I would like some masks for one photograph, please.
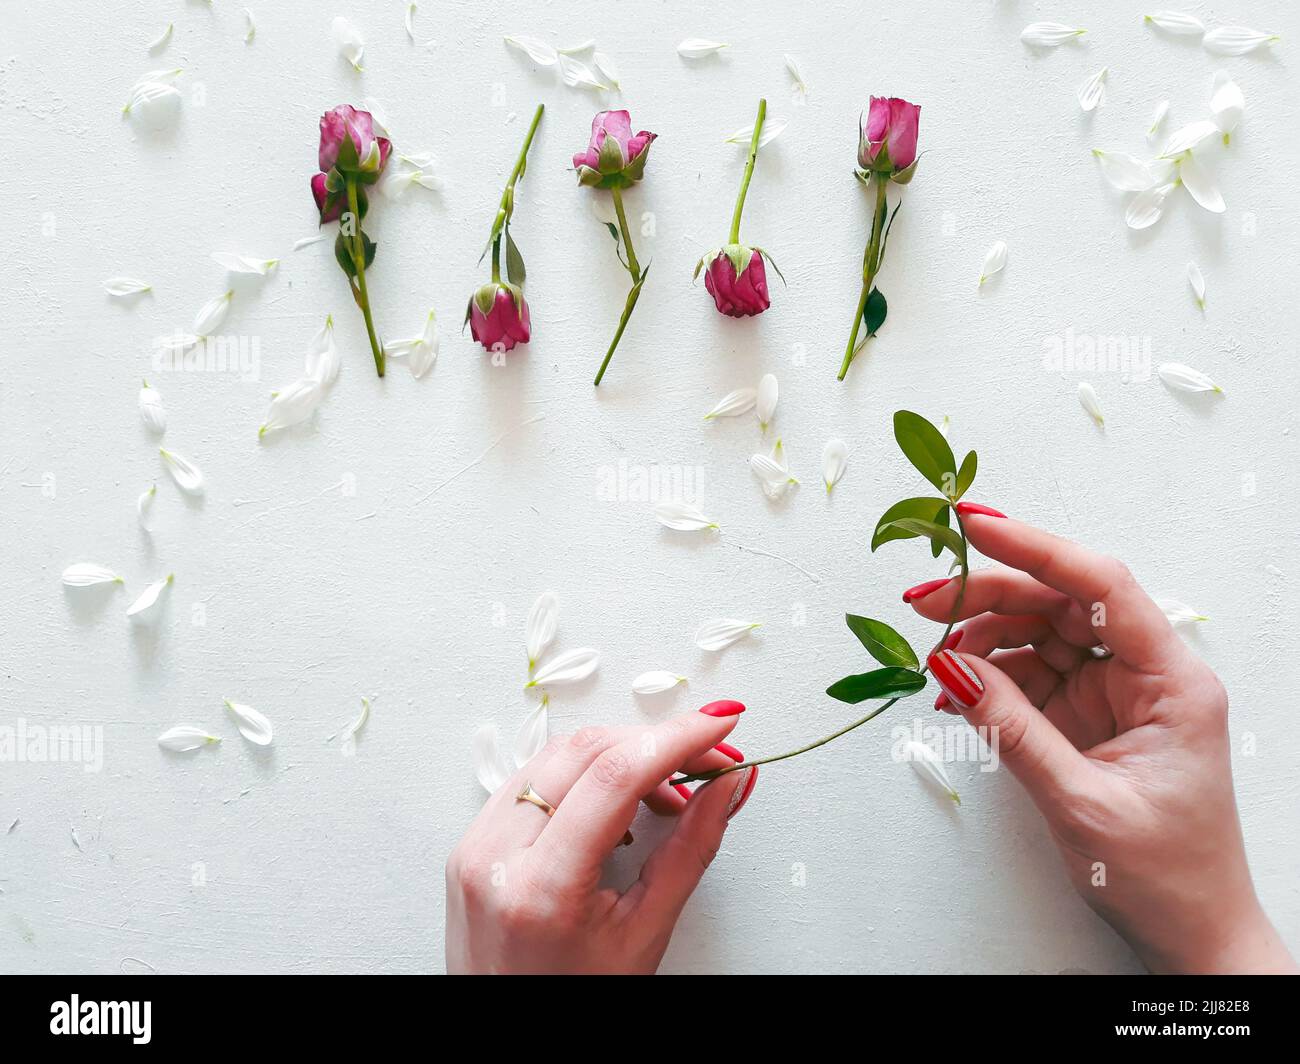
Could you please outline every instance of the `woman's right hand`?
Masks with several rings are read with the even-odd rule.
[[[1295,972],[1296,965],[1260,906],[1248,869],[1232,784],[1226,692],[1213,671],[1194,655],[1124,565],[981,506],[961,502],[957,507],[970,544],[1004,566],[971,573],[957,615],[963,622],[960,652],[942,651],[930,658],[930,668],[945,693],[935,707],[960,712],[973,726],[994,729],[1001,759],[1024,786],[1048,823],[1076,889],[1131,945],[1148,968],[1155,972]],[[948,622],[957,601],[959,579],[912,588],[903,598],[930,620]]]

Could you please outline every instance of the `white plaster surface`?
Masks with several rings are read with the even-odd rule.
[[[923,644],[933,634],[899,603],[900,590],[942,571],[916,543],[868,553],[868,529],[886,505],[921,486],[893,446],[889,416],[900,406],[951,419],[954,446],[981,453],[975,498],[1124,558],[1149,588],[1187,600],[1213,618],[1191,637],[1231,691],[1234,770],[1251,863],[1264,902],[1293,949],[1300,945],[1294,656],[1296,480],[1297,15],[1285,0],[1192,6],[1206,21],[1243,23],[1284,34],[1274,52],[1226,60],[1141,25],[1142,4],[636,4],[425,2],[410,44],[399,0],[252,2],[259,30],[250,46],[235,3],[6,4],[0,73],[7,248],[0,258],[0,723],[102,725],[103,771],[62,764],[0,763],[0,970],[419,971],[442,969],[443,860],[482,802],[468,759],[471,734],[486,719],[510,736],[525,714],[523,616],[542,590],[561,596],[560,649],[595,645],[604,655],[595,679],[553,695],[552,727],[655,720],[725,695],[750,705],[733,739],[750,755],[775,753],[836,727],[852,712],[821,692],[865,657],[841,621],[845,609],[882,616]],[[960,811],[889,757],[891,725],[934,716],[923,696],[818,754],[767,770],[676,931],[666,971],[1135,971],[1135,957],[1071,892],[1035,811],[1008,774],[952,764]],[[316,226],[309,191],[321,110],[372,95],[385,104],[399,148],[436,151],[449,188],[376,205],[366,226],[380,246],[369,280],[381,330],[413,335],[432,305],[442,321],[442,351],[432,375],[418,382],[399,364],[380,382],[328,243],[290,252]],[[1221,66],[1241,82],[1247,115],[1231,147],[1206,151],[1229,208],[1216,218],[1177,192],[1158,227],[1133,234],[1088,149],[1141,152],[1154,102],[1170,99],[1169,129],[1205,116],[1211,75]],[[873,91],[919,101],[924,156],[894,229],[882,276],[891,318],[844,385],[834,380],[851,315],[869,208],[852,170],[857,115]],[[597,108],[622,104],[658,134],[644,184],[628,197],[652,271],[629,332],[598,395],[589,385],[626,291],[610,242],[568,169]],[[537,100],[548,105],[517,207],[515,234],[527,257],[535,340],[496,369],[458,328],[505,175]],[[724,238],[744,154],[721,139],[750,120],[760,92],[790,127],[759,158],[743,232],[773,253],[789,281],[758,320],[723,320],[689,276],[700,251]],[[225,330],[260,343],[260,377],[151,371],[150,339],[181,327],[226,284],[211,251],[282,257],[277,273],[239,292]],[[1151,380],[1044,370],[1046,344],[1069,333],[1148,340],[1153,361],[1187,361],[1223,383],[1228,397],[1199,402]],[[745,465],[760,441],[755,420],[700,421],[717,397],[772,370],[782,383],[776,427],[805,486],[770,505]],[[313,425],[257,442],[268,391],[299,374],[306,343],[329,311],[337,321],[344,371]],[[691,540],[659,529],[649,503],[601,493],[619,466],[704,471],[704,504],[724,532]],[[594,36],[621,66],[622,95],[569,90],[500,42],[510,32],[568,44]],[[135,409],[142,375],[163,392],[170,420],[164,443],[202,465],[209,491],[197,504],[176,492]],[[118,112],[140,73],[182,64],[183,113],[172,131],[144,134]],[[726,615],[766,621],[761,633],[718,656],[692,646],[700,622]],[[123,614],[134,593],[170,571],[177,578],[157,631],[133,632]],[[113,566],[129,586],[97,598],[64,593],[58,574],[77,560]],[[1036,19],[1076,20],[1091,31],[1080,43],[1034,55],[1018,37]],[[221,699],[252,703],[275,721],[276,744],[263,752],[240,739]],[[177,722],[211,727],[226,743],[187,757],[163,754],[154,738]],[[350,16],[370,42],[360,76],[339,59],[327,27],[336,12]],[[829,502],[817,481],[822,443],[838,434],[853,448],[847,475]],[[629,680],[651,667],[689,674],[690,689],[637,701]],[[353,759],[333,740],[366,693],[375,710]],[[130,304],[107,298],[100,282],[121,273],[151,280],[155,292]],[[1086,117],[1074,92],[1101,65],[1110,68],[1107,104]],[[1006,273],[976,290],[984,250],[999,237],[1011,247]],[[674,50],[689,35],[731,42],[724,55],[692,64]],[[1094,382],[1108,419],[1097,431],[1074,395],[1083,376]],[[661,830],[645,817],[617,875],[628,876]],[[153,536],[137,529],[135,497],[157,480]],[[1197,311],[1184,276],[1189,259],[1206,271],[1209,309]],[[801,63],[812,94],[796,107],[782,56]],[[144,49],[170,19],[177,31],[162,55]]]

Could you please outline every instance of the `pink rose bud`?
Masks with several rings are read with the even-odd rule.
[[[713,296],[717,309],[720,313],[734,317],[754,316],[768,309],[770,302],[764,258],[760,251],[741,245],[729,245],[715,251],[706,263],[705,286],[709,294]]]
[[[369,112],[356,109],[350,105],[341,105],[322,115],[320,125],[319,165],[321,171],[327,173],[336,167],[344,173],[356,175],[367,183],[373,183],[382,172],[391,153],[391,143],[387,138],[375,135],[373,117]]]
[[[530,338],[530,318],[529,309],[522,292],[518,287],[502,283],[490,282],[476,290],[469,303],[466,316],[474,339],[489,351],[509,351],[519,343],[527,343]]]
[[[586,150],[573,156],[573,164],[577,171],[581,185],[604,188],[626,187],[642,179],[650,145],[658,135],[644,130],[632,135],[629,111],[624,110],[600,112],[594,117],[589,144]]]
[[[899,98],[871,97],[867,119],[860,133],[858,163],[862,171],[871,171],[893,175],[909,169],[916,162],[920,107]]]

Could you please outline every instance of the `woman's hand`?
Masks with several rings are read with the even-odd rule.
[[[757,778],[757,767],[727,774],[692,791],[666,782],[675,771],[705,772],[743,761],[741,753],[724,741],[745,706],[722,700],[652,727],[586,728],[569,737],[556,738],[490,797],[447,863],[447,969],[454,973],[654,973],[666,948],[680,912],[719,847],[727,822],[749,798]],[[624,893],[600,886],[601,868],[633,822],[641,799],[658,813],[680,817],[671,835],[648,857],[637,882]],[[527,785],[555,809],[553,815],[516,797]]]
[[[928,662],[944,693],[935,707],[958,711],[974,726],[995,729],[1001,759],[1029,792],[1051,829],[1076,889],[1131,945],[1150,970],[1161,972],[1296,971],[1296,966],[1259,905],[1248,870],[1232,785],[1225,689],[1211,670],[1191,652],[1123,564],[972,503],[957,505],[970,544],[1005,567],[971,573],[957,616],[965,623],[958,653],[942,650]],[[947,622],[955,606],[960,580],[924,584],[904,594],[904,600],[930,620]]]

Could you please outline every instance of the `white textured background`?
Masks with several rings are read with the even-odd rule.
[[[933,635],[898,602],[900,590],[942,571],[916,543],[868,554],[868,530],[885,506],[920,486],[893,445],[888,419],[899,406],[951,418],[954,447],[980,450],[976,498],[1126,559],[1149,588],[1188,600],[1213,618],[1192,637],[1232,692],[1236,780],[1252,866],[1265,904],[1294,949],[1300,942],[1291,604],[1296,600],[1296,78],[1288,68],[1300,25],[1285,0],[1189,7],[1208,21],[1246,23],[1288,38],[1274,53],[1224,60],[1143,27],[1139,3],[821,4],[635,4],[426,2],[415,23],[426,50],[405,39],[402,0],[253,2],[259,33],[250,46],[233,2],[7,4],[0,60],[7,250],[0,257],[0,543],[0,722],[102,724],[105,768],[0,763],[0,969],[23,970],[291,971],[441,969],[444,859],[482,800],[468,762],[471,733],[490,718],[509,736],[526,712],[522,620],[541,590],[561,595],[560,649],[591,645],[604,652],[596,679],[554,695],[552,726],[655,720],[724,695],[750,704],[734,739],[751,756],[779,752],[850,719],[822,690],[866,657],[841,620],[846,608],[891,620],[922,645]],[[920,697],[821,753],[767,770],[678,928],[667,971],[1134,971],[1136,959],[1067,886],[1045,830],[1010,776],[954,764],[960,812],[889,757],[889,727],[931,712]],[[308,191],[322,109],[371,95],[384,103],[399,148],[437,152],[449,190],[375,205],[366,226],[380,245],[370,284],[381,330],[414,334],[432,304],[442,321],[443,349],[433,374],[418,382],[399,364],[380,382],[328,243],[289,252],[316,224]],[[617,59],[635,126],[661,133],[630,208],[655,230],[637,248],[654,266],[629,332],[598,395],[589,384],[622,304],[626,278],[568,167],[601,103],[501,45],[503,33],[537,34],[563,46],[593,36]],[[1178,192],[1158,227],[1135,235],[1087,149],[1142,151],[1154,101],[1170,98],[1169,130],[1206,115],[1211,73],[1220,65],[1236,75],[1249,102],[1233,147],[1205,153],[1229,206],[1216,218]],[[892,317],[844,386],[836,382],[870,209],[852,173],[858,112],[873,91],[919,101],[924,158],[893,232],[882,280]],[[506,172],[537,100],[547,102],[514,226],[528,261],[535,341],[495,370],[458,327]],[[790,281],[759,320],[723,320],[689,276],[700,251],[724,238],[744,152],[719,141],[750,120],[760,92],[790,127],[759,159],[743,233],[772,251]],[[238,294],[226,330],[259,339],[262,378],[150,372],[150,338],[181,327],[225,284],[212,250],[283,257],[273,277]],[[1150,382],[1093,374],[1108,420],[1099,432],[1076,403],[1076,380],[1041,368],[1046,339],[1067,332],[1148,337],[1154,359],[1191,362],[1223,383],[1228,398],[1196,402]],[[760,442],[752,417],[706,426],[699,417],[724,392],[768,371],[781,379],[778,427],[805,487],[778,506],[765,501],[744,463]],[[706,508],[725,528],[720,539],[675,537],[656,526],[648,503],[600,497],[600,476],[618,465],[704,468]],[[345,368],[314,424],[258,444],[267,391],[299,374],[306,341],[333,311]],[[145,70],[183,64],[185,107],[174,131],[148,136],[118,115],[132,82]],[[148,373],[171,414],[165,444],[200,463],[210,485],[200,505],[178,495],[135,411],[138,380]],[[718,614],[766,621],[762,634],[716,657],[693,648],[695,626]],[[122,616],[135,592],[170,570],[177,578],[160,628],[136,634]],[[58,573],[74,560],[114,566],[129,588],[82,600],[63,593]],[[1035,56],[1017,38],[1027,22],[1077,19],[1091,31],[1083,42]],[[223,696],[260,706],[278,728],[269,752],[243,743],[222,709]],[[227,742],[185,758],[163,754],[154,737],[180,721],[214,728]],[[829,503],[816,480],[822,442],[835,434],[851,443],[850,471]],[[361,76],[339,59],[327,29],[334,13],[351,16],[370,43]],[[689,673],[690,689],[638,705],[628,681],[649,667]],[[354,760],[328,742],[367,693],[375,712]],[[116,273],[152,280],[155,292],[130,305],[108,299],[99,285]],[[1110,67],[1108,104],[1083,116],[1074,91],[1100,65]],[[982,253],[998,237],[1011,246],[1006,274],[976,291]],[[724,56],[688,64],[674,50],[689,35],[731,41]],[[812,91],[806,106],[794,106],[782,53],[797,55]],[[136,528],[135,496],[157,479],[154,537]],[[1184,277],[1189,258],[1206,270],[1210,309],[1198,313]],[[160,57],[144,47],[172,19],[177,33]],[[737,543],[781,555],[816,574],[743,550]]]

